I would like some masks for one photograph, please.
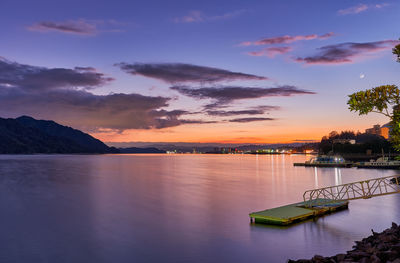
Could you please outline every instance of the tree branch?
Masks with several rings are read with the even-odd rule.
[[[371,110],[371,112],[382,114],[390,118],[391,118],[393,117],[389,114],[383,112]]]
[[[387,108],[385,108],[386,112],[386,116],[390,116],[390,115]]]

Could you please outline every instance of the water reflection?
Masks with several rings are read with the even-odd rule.
[[[339,168],[334,168],[335,172],[335,185],[340,185],[342,184],[341,173],[341,169]]]
[[[70,251],[82,251],[78,256],[81,261],[95,261],[99,259],[96,251],[99,244],[95,239],[96,225],[93,215],[92,183],[97,179],[92,161],[86,161],[81,165],[76,157],[66,156],[0,156],[0,208],[2,212],[2,217],[0,227],[0,244],[2,248],[0,255],[0,262],[40,262],[49,261],[68,262],[78,255],[68,254],[63,260],[57,260],[58,255]]]
[[[315,182],[315,188],[319,188],[318,181],[318,168],[316,167],[314,167],[314,176],[315,180],[314,178]]]
[[[289,258],[306,258],[316,254],[330,255],[351,249],[352,242],[370,233],[371,227],[378,231],[389,226],[391,221],[400,219],[399,205],[400,196],[394,195],[351,202],[349,210],[285,228],[249,224],[248,213],[300,201],[305,190],[377,177],[393,175],[395,171],[293,167],[293,162],[303,162],[306,156],[250,155],[120,155],[52,156],[2,156],[0,158],[0,208],[2,212],[0,262],[7,262],[223,262],[247,262],[251,261],[284,262]]]

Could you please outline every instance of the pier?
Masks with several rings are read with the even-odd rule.
[[[333,186],[305,191],[303,195],[303,201],[301,202],[251,213],[249,214],[251,222],[278,225],[287,225],[328,214],[337,211],[348,208],[349,200],[364,199],[391,194],[400,193],[399,178],[398,176],[390,176],[386,177],[378,178],[368,180]]]
[[[354,163],[348,162],[344,163],[295,163],[292,165],[296,166],[313,167],[333,167],[346,168],[350,168],[354,166]]]

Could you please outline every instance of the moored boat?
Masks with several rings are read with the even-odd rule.
[[[390,160],[389,157],[383,157],[385,156],[381,157],[376,160],[371,160],[368,162],[359,162],[354,165],[358,168],[363,168],[382,169],[399,169],[400,167],[400,161],[398,160]]]
[[[294,163],[294,166],[300,166],[319,167],[350,167],[354,164],[350,162],[346,162],[344,158],[338,155],[321,155],[314,157],[307,161],[303,163]]]

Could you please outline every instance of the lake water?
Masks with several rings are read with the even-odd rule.
[[[298,155],[273,156],[269,155],[26,155],[2,155],[0,159],[0,262],[119,262],[285,262],[289,259],[309,258],[316,254],[327,256],[350,250],[354,241],[370,235],[372,229],[379,232],[390,226],[392,221],[400,223],[400,195],[391,195],[364,200],[351,201],[349,209],[289,227],[278,227],[250,224],[248,213],[300,201],[305,190],[371,178],[394,175],[397,171],[379,170],[293,167],[293,162],[300,162],[310,157]]]

